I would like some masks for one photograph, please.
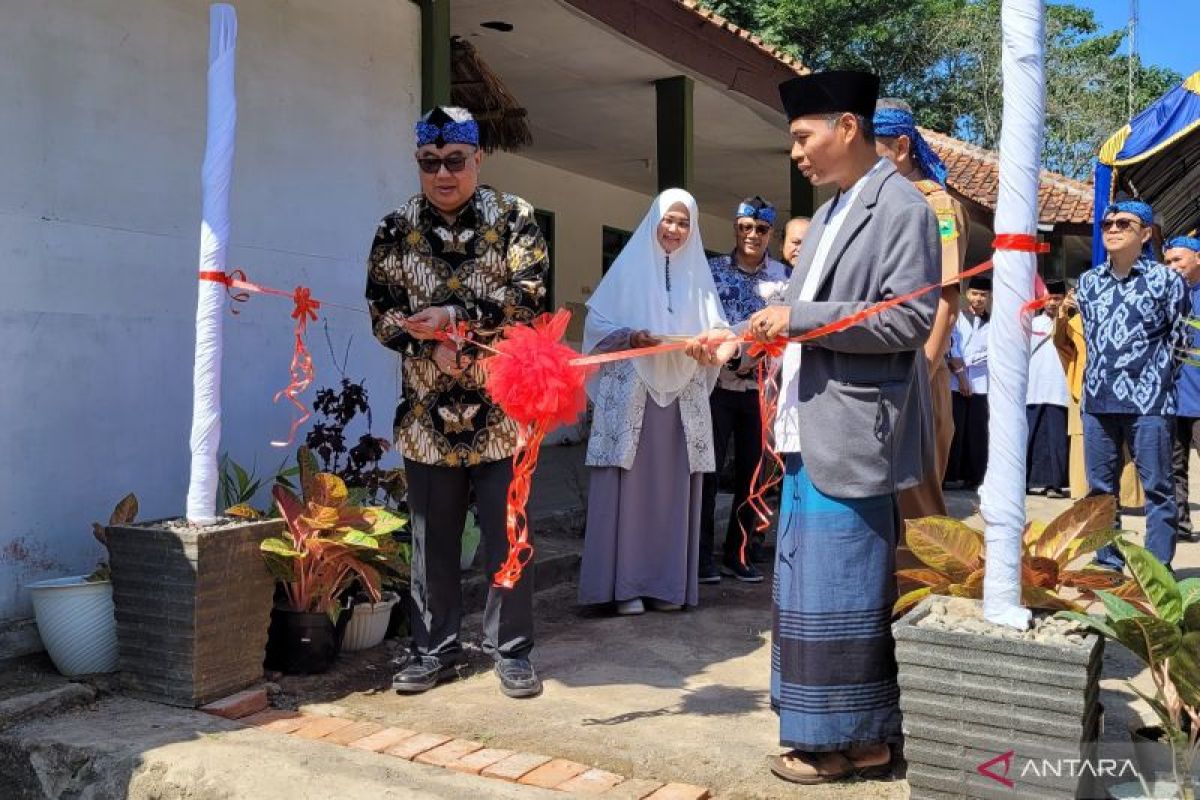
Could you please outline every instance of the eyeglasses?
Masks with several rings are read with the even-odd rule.
[[[1114,219],[1104,219],[1100,224],[1101,230],[1106,232],[1112,230],[1119,232],[1124,232],[1130,230],[1136,225],[1141,225],[1137,221],[1126,218],[1116,218]]]
[[[737,230],[743,234],[749,234],[756,231],[759,235],[765,235],[772,230],[770,224],[762,223],[737,222]]]
[[[449,173],[458,173],[464,170],[468,160],[468,156],[462,153],[452,153],[444,157],[417,157],[418,166],[425,174],[436,175],[444,165]]]

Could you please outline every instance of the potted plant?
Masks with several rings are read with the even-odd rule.
[[[229,508],[215,525],[195,526],[180,518],[141,523],[115,522],[104,531],[110,554],[122,688],[130,695],[179,706],[197,707],[224,697],[261,681],[274,582],[257,553],[259,542],[283,529],[283,521],[239,518]]]
[[[1107,588],[1135,596],[1138,588],[1113,571],[1069,568],[1072,563],[1113,540],[1114,499],[1108,496],[1082,499],[1050,523],[1030,522],[1023,537],[1022,601],[1036,610],[1033,628],[1022,632],[984,620],[980,601],[986,564],[983,533],[957,520],[935,517],[908,522],[906,542],[924,568],[900,571],[897,576],[918,585],[897,601],[896,612],[910,611],[893,625],[909,781],[914,797],[933,792],[957,796],[988,796],[1003,788],[979,768],[1008,753],[1009,767],[995,766],[1008,779],[1018,779],[1026,793],[1043,798],[1074,798],[1082,788],[1080,775],[1026,770],[1026,763],[1090,756],[1102,723],[1098,700],[1104,640],[1069,620],[1053,618],[1054,610],[1083,608],[1073,595]]]
[[[1182,800],[1195,800],[1194,767],[1200,744],[1200,577],[1176,581],[1171,572],[1146,549],[1119,538],[1115,541],[1146,601],[1137,605],[1102,590],[1095,593],[1103,605],[1104,615],[1090,615],[1067,611],[1061,612],[1059,616],[1078,622],[1103,637],[1118,642],[1146,664],[1155,688],[1151,697],[1129,682],[1129,687],[1148,704],[1159,720],[1159,726],[1132,730],[1142,776],[1168,777],[1173,785],[1174,795]],[[1154,775],[1156,763],[1161,763],[1147,743],[1158,742],[1167,764],[1167,776]]]
[[[272,492],[286,528],[281,535],[263,539],[260,548],[270,570],[280,582],[286,601],[273,607],[267,657],[268,667],[286,672],[312,673],[326,670],[338,650],[337,627],[342,610],[339,598],[356,579],[374,604],[380,602],[382,573],[391,570],[398,560],[399,546],[390,535],[404,525],[404,518],[381,507],[360,507],[342,479],[330,473],[317,473],[312,456],[302,449],[300,459],[301,496],[278,484]]]
[[[112,672],[117,669],[118,655],[117,634],[110,569],[107,562],[101,562],[90,575],[66,577],[41,581],[25,586],[31,593],[39,635],[57,669],[65,676]],[[132,492],[119,502],[110,516],[109,525],[132,523],[138,512],[138,500]],[[103,526],[93,522],[93,531],[99,543],[107,545]]]
[[[371,648],[382,642],[388,630],[393,610],[399,603],[400,598],[397,593],[381,589],[379,602],[372,601],[370,595],[364,591],[355,591],[347,604],[347,611],[352,612],[343,634],[342,647],[345,651],[352,652]]]

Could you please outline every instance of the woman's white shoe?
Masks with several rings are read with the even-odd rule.
[[[618,602],[617,607],[617,613],[621,615],[635,615],[644,614],[645,608],[642,599],[639,597],[628,600]]]

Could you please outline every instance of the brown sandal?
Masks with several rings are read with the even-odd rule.
[[[793,750],[786,753],[768,758],[770,769],[776,776],[793,783],[808,785],[814,785],[841,781],[855,776],[857,771],[853,763],[842,753],[836,752],[809,753],[801,751]],[[788,762],[798,762],[809,769],[797,769]]]
[[[881,763],[873,764],[863,764],[857,761],[850,755],[850,751],[843,751],[843,753],[851,763],[856,777],[865,780],[889,780],[893,778],[893,759],[889,746],[887,760]]]

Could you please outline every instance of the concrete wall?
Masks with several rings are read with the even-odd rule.
[[[517,155],[497,153],[485,159],[482,169],[482,180],[498,189],[520,195],[538,208],[555,213],[555,301],[557,306],[585,302],[601,278],[602,254],[602,227],[607,226],[633,231],[648,211],[653,196],[582,176]],[[733,245],[733,220],[722,210],[712,214],[701,208],[701,231],[706,249],[717,251],[730,250]]]
[[[0,624],[32,613],[23,584],[43,577],[88,572],[103,554],[88,529],[128,490],[140,495],[144,519],[181,514],[187,485],[193,333],[200,210],[199,173],[203,154],[208,17],[207,0],[40,0],[4,3],[0,40],[0,339]],[[231,267],[244,267],[256,281],[288,289],[304,283],[321,299],[360,306],[366,256],[378,219],[418,189],[409,133],[419,107],[419,10],[409,0],[362,0],[338,5],[309,0],[257,0],[240,4],[237,80],[240,115],[232,199]],[[289,408],[271,404],[272,393],[287,384],[291,342],[290,302],[256,296],[237,317],[226,316],[223,448],[239,461],[272,471],[284,455],[267,444],[287,431]],[[371,337],[365,314],[328,309],[330,340],[340,359],[349,344],[349,375],[368,378],[378,435],[389,431],[396,387],[396,363]],[[338,380],[320,322],[309,336],[320,387]]]

